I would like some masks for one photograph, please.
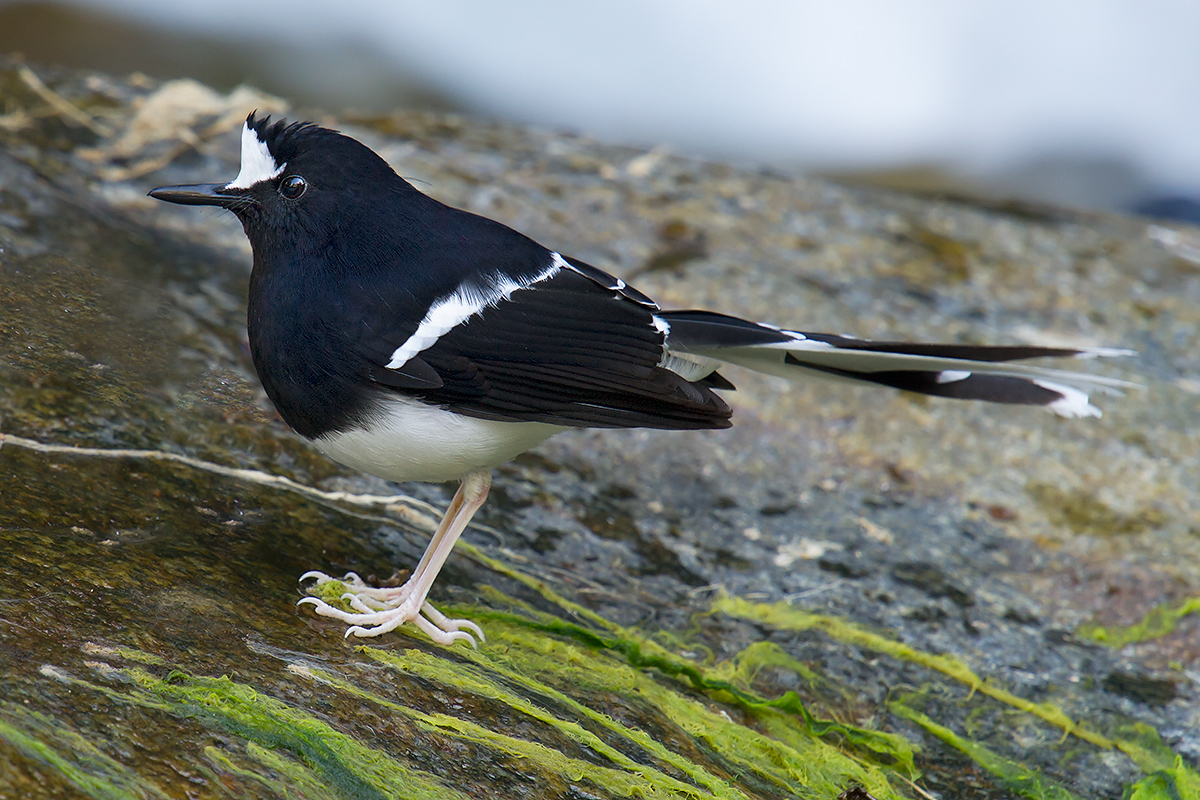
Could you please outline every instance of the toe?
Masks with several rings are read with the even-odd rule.
[[[299,581],[301,582],[312,579],[316,580],[318,585],[334,580],[335,579],[325,573],[317,570],[311,570],[300,576]]]
[[[419,614],[411,621],[417,626],[423,630],[433,641],[444,646],[448,646],[459,640],[468,642],[473,648],[478,649],[477,643],[472,635],[464,631],[454,630],[448,630],[426,618],[424,615]]]

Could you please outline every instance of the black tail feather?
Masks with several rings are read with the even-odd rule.
[[[660,313],[659,318],[668,325],[667,350],[686,354],[705,363],[727,362],[787,378],[813,374],[871,383],[933,396],[1045,407],[1065,417],[1098,416],[1100,412],[1088,401],[1088,390],[1116,391],[1134,385],[1112,378],[1016,363],[1030,359],[1132,355],[1131,351],[1108,348],[1072,348],[1019,345],[1003,346],[874,341],[839,335],[791,331],[711,312],[690,310]]]

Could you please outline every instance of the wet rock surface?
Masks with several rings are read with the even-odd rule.
[[[143,196],[154,185],[218,180],[237,174],[237,125],[251,107],[284,111],[284,102],[246,90],[223,97],[194,84],[118,80],[0,64],[0,539],[0,797],[559,797],[660,796],[831,797],[860,785],[877,797],[1121,796],[1133,785],[1150,797],[1196,796],[1200,721],[1200,601],[1200,432],[1200,230],[1042,209],[985,207],[867,190],[611,147],[580,138],[429,114],[326,121],[362,138],[438,199],[494,217],[633,282],[667,307],[706,307],[802,328],[885,338],[1113,345],[1140,350],[1138,359],[1085,366],[1145,383],[1146,390],[1100,399],[1102,420],[1061,420],[1039,411],[931,401],[828,383],[790,384],[729,369],[736,427],[723,432],[569,431],[499,470],[492,496],[434,590],[434,600],[482,622],[490,640],[479,652],[435,647],[408,630],[365,642],[343,642],[340,626],[293,608],[306,569],[387,577],[420,557],[431,507],[448,501],[450,486],[393,486],[328,463],[282,426],[258,389],[244,344],[244,295],[250,255],[235,219],[209,210],[166,207]],[[188,459],[282,477],[328,492],[405,496],[388,504],[317,496],[246,474],[218,474]]]

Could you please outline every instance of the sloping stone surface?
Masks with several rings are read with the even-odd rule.
[[[670,307],[705,307],[805,329],[889,338],[1094,344],[1136,348],[1138,359],[1085,365],[1146,386],[1123,397],[1100,397],[1102,420],[1062,420],[1034,410],[939,402],[831,383],[790,384],[730,369],[736,427],[723,432],[574,431],[499,469],[493,497],[435,588],[435,599],[481,619],[492,640],[477,653],[436,648],[406,630],[356,648],[335,625],[294,610],[298,575],[311,568],[385,577],[419,557],[429,516],[450,487],[391,486],[329,464],[284,428],[260,394],[244,344],[244,294],[250,254],[234,218],[209,210],[166,207],[143,196],[154,185],[218,180],[237,174],[237,126],[249,107],[284,111],[285,102],[247,90],[223,98],[200,87],[43,71],[5,62],[0,82],[0,592],[0,797],[551,797],[668,796],[831,797],[860,785],[877,797],[1120,796],[1130,786],[1194,797],[1199,744],[1200,480],[1200,231],[1131,219],[900,195],[605,146],[584,138],[428,114],[324,121],[364,139],[431,195],[500,220],[623,277]],[[244,474],[219,474],[163,453],[287,478],[326,491],[409,496],[388,506],[317,497]],[[786,691],[816,716],[807,725]]]

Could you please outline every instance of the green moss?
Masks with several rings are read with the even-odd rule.
[[[1138,622],[1129,626],[1116,626],[1106,627],[1091,623],[1080,626],[1076,632],[1078,636],[1109,647],[1120,648],[1130,644],[1148,641],[1166,636],[1172,632],[1180,619],[1191,614],[1200,613],[1200,597],[1192,597],[1178,602],[1163,604],[1152,609]]]
[[[1031,714],[1060,729],[1063,733],[1104,749],[1117,749],[1130,758],[1148,777],[1128,790],[1157,791],[1155,787],[1168,785],[1179,794],[1163,796],[1200,800],[1200,774],[1186,765],[1163,743],[1155,729],[1143,724],[1125,726],[1106,737],[1073,721],[1058,707],[1048,703],[1033,703],[980,678],[962,661],[953,657],[928,653],[840,618],[802,611],[783,604],[761,604],[721,595],[713,603],[714,610],[786,630],[820,630],[835,640],[878,652],[934,670],[968,687],[972,694],[979,693],[1018,710]],[[921,725],[934,735],[961,750],[986,769],[1002,778],[1001,772],[1008,771],[1019,786],[1045,793],[1035,797],[1068,797],[1054,792],[1064,791],[1041,779],[1036,782],[1018,765],[1001,759],[980,746],[934,723],[908,707],[899,704],[891,710]],[[1143,794],[1144,798],[1156,798],[1161,795]]]
[[[733,678],[766,666],[782,666],[806,676],[812,675],[793,659],[770,647],[749,648],[741,653],[726,675],[721,668],[706,673],[694,662],[678,657],[656,642],[616,625],[592,611],[559,595],[541,580],[524,574],[468,545],[459,547],[490,568],[527,586],[574,617],[591,623],[612,634],[608,637],[518,604],[488,587],[483,587],[484,596],[497,603],[517,606],[526,616],[497,615],[493,612],[471,610],[469,614],[479,619],[500,619],[574,639],[590,647],[612,650],[619,653],[636,669],[650,668],[689,682],[694,688],[721,694],[723,698],[751,710],[773,709],[798,716],[810,732],[818,736],[828,734],[841,735],[854,745],[887,757],[905,771],[914,772],[912,746],[902,737],[813,717],[794,691],[769,700],[744,689],[744,680],[737,686]]]
[[[1147,776],[1127,789],[1124,800],[1193,800],[1200,797],[1200,782],[1195,771],[1186,767],[1181,758],[1177,758],[1173,767],[1159,771]]]
[[[215,746],[204,747],[203,753],[208,762],[218,771],[234,776],[245,782],[253,782],[265,788],[271,787],[274,782],[271,776],[247,768],[235,763],[228,753]]]
[[[381,719],[406,720],[410,731],[492,752],[500,763],[519,763],[521,773],[548,786],[582,785],[603,796],[746,798],[761,793],[826,798],[858,784],[880,800],[904,797],[903,783],[916,777],[913,745],[902,736],[815,716],[792,690],[770,698],[755,690],[763,670],[790,671],[814,687],[822,679],[774,644],[758,642],[728,661],[704,662],[676,654],[683,642],[666,639],[668,645],[621,627],[563,599],[535,578],[521,581],[574,616],[601,624],[587,626],[536,610],[485,586],[480,591],[494,605],[513,609],[446,609],[485,623],[490,638],[482,650],[355,649],[363,660],[340,671],[293,665],[291,672],[330,687],[337,694],[329,701]],[[112,698],[171,713],[244,740],[245,752],[205,750],[207,760],[232,778],[290,797],[345,797],[368,798],[456,796],[453,790],[384,749],[373,747],[302,710],[229,679],[171,673],[163,679],[138,666],[113,670],[136,688],[131,691],[76,681]],[[712,609],[784,630],[820,630],[835,640],[923,666],[1009,707],[1033,716],[1090,745],[1123,750],[1149,776],[1133,789],[1150,799],[1159,786],[1186,787],[1196,778],[1148,728],[1121,729],[1108,736],[1079,725],[1054,705],[1025,700],[980,677],[959,659],[923,651],[840,618],[718,596]],[[1011,789],[1031,798],[1070,799],[1067,790],[897,701],[890,709],[968,756]],[[417,707],[390,688],[415,683],[437,687],[422,697],[454,697],[446,708]],[[404,681],[380,680],[367,666],[373,662],[406,677]],[[114,650],[108,655],[153,665],[153,656]],[[596,710],[589,698],[623,711],[619,719]]]
[[[307,595],[319,599],[336,608],[346,611],[353,610],[347,601],[342,596],[351,590],[348,585],[339,580],[334,579],[309,586],[305,590]]]
[[[368,800],[393,800],[464,797],[431,775],[405,766],[382,751],[367,746],[314,716],[227,678],[196,677],[173,671],[164,679],[136,667],[115,670],[138,688],[127,693],[79,679],[63,677],[71,682],[118,700],[196,720],[207,727],[235,735],[262,749],[252,751],[260,762],[265,752],[290,753],[304,767],[304,774],[294,768],[286,772],[300,787],[309,782],[305,774],[311,774],[320,785],[337,796]],[[286,763],[272,757],[270,766],[275,769]]]
[[[899,796],[889,777],[893,768],[912,773],[912,746],[902,737],[812,717],[793,691],[768,701],[711,675],[697,665],[667,653],[658,644],[633,636],[607,637],[555,618],[542,616],[536,621],[502,613],[475,611],[475,619],[488,621],[489,646],[477,656],[555,687],[612,695],[662,714],[690,738],[720,758],[730,773],[756,776],[763,784],[817,798],[836,793],[856,782],[881,798]],[[738,721],[685,688],[703,690],[715,699],[743,707],[756,724],[772,730],[772,736]],[[821,738],[828,735],[853,744],[850,753]],[[667,685],[653,678],[647,667],[678,680]],[[580,647],[557,637],[569,638],[586,646]],[[888,766],[871,762],[886,759]]]
[[[1077,796],[1061,786],[1018,763],[1006,759],[980,744],[957,734],[950,729],[937,723],[908,704],[909,697],[889,702],[888,707],[893,713],[918,725],[932,735],[963,753],[977,764],[1002,781],[1010,790],[1035,800],[1077,800]]]
[[[337,797],[312,769],[283,753],[258,745],[253,742],[246,742],[246,754],[268,768],[274,774],[273,788],[278,792],[282,787],[284,796],[298,800],[308,800],[312,798]]]
[[[1121,727],[1117,734],[1127,744],[1124,749],[1147,775],[1128,789],[1124,800],[1200,800],[1200,773],[1188,766],[1162,742],[1159,733],[1149,726],[1139,722]]]
[[[314,772],[296,759],[250,742],[245,742],[245,759],[254,762],[253,766],[245,766],[236,762],[231,754],[215,746],[204,747],[203,754],[216,772],[235,777],[245,786],[254,786],[270,796],[293,800],[340,800],[341,796],[334,788],[324,785]]]
[[[139,669],[127,669],[125,673],[173,713],[198,719],[208,726],[220,729],[271,750],[290,752],[325,785],[335,787],[342,795],[359,798],[425,798],[433,796],[449,798],[463,796],[426,773],[406,767],[380,750],[368,747],[315,717],[227,678],[193,677],[174,671],[163,680]]]
[[[317,680],[349,696],[410,719],[420,730],[489,749],[521,763],[523,772],[541,775],[543,782],[587,783],[606,796],[746,798],[744,787],[759,787],[803,797],[831,797],[853,784],[864,786],[881,800],[903,796],[892,786],[889,770],[823,741],[806,726],[812,722],[766,705],[755,716],[763,731],[746,726],[674,680],[663,684],[639,666],[637,642],[588,649],[545,633],[546,625],[491,612],[489,646],[482,651],[460,650],[467,663],[417,649],[395,652],[358,647],[360,653],[390,669],[444,686],[444,691],[498,703],[573,741],[589,758],[568,754],[522,729],[520,736],[473,718],[420,710],[325,670],[295,667],[290,672]],[[108,671],[137,688],[127,691],[62,675],[58,678],[117,700],[167,712],[245,740],[247,758],[265,769],[236,762],[226,750],[205,749],[206,760],[224,773],[288,797],[453,797],[458,795],[428,775],[404,766],[387,753],[365,745],[307,713],[228,678],[205,678],[173,672],[163,678],[135,666]],[[699,745],[702,764],[668,746],[642,728],[591,709],[567,692],[621,697],[618,703],[666,719]],[[785,667],[787,660],[760,648],[763,662]],[[747,663],[727,668],[743,680],[756,668]],[[898,737],[896,749],[911,771],[911,752]]]
[[[1165,512],[1157,508],[1145,508],[1133,514],[1122,514],[1104,503],[1092,494],[1081,491],[1067,492],[1049,484],[1032,482],[1026,486],[1026,492],[1042,507],[1053,522],[1066,526],[1076,533],[1105,536],[1116,535],[1130,535],[1161,527],[1167,523],[1168,518]]]
[[[907,238],[922,247],[932,258],[921,258],[899,262],[895,269],[903,277],[919,286],[932,286],[963,282],[969,278],[974,264],[979,258],[979,248],[978,244],[963,242],[946,236],[929,229],[921,227],[914,229]]]
[[[965,662],[953,657],[924,652],[885,635],[873,632],[841,618],[802,611],[783,604],[760,604],[729,596],[722,596],[713,601],[713,610],[787,630],[821,630],[835,640],[883,653],[898,659],[918,664],[941,673],[966,686],[973,693],[978,692],[1019,710],[1029,713],[1073,736],[1105,749],[1115,746],[1113,741],[1077,723],[1055,705],[1048,703],[1035,703],[1015,695],[977,676]]]
[[[648,798],[714,797],[745,798],[744,794],[727,786],[718,786],[718,792],[706,791],[634,761],[576,723],[558,719],[545,710],[477,676],[464,675],[462,670],[443,671],[452,663],[417,651],[409,651],[393,659],[393,654],[366,648],[359,649],[397,669],[408,671],[413,662],[406,658],[411,655],[426,656],[425,674],[442,678],[445,685],[459,691],[478,691],[499,701],[512,703],[513,707],[535,719],[559,729],[613,763],[616,767],[603,767],[589,761],[571,757],[543,744],[491,730],[476,722],[445,714],[429,714],[393,701],[355,686],[347,681],[320,670],[308,671],[312,677],[362,700],[413,719],[426,730],[487,747],[522,761],[524,770],[561,778],[572,783],[586,782],[612,795],[626,797],[636,794]],[[466,686],[459,684],[455,679],[465,679]]]
[[[84,736],[43,715],[14,704],[7,703],[0,707],[0,737],[28,758],[51,767],[82,793],[97,800],[146,800],[150,798],[169,800],[169,795],[152,782],[139,776],[135,772],[104,753]]]
[[[692,789],[656,770],[649,770],[609,744],[578,722],[561,718],[508,689],[500,681],[547,698],[583,720],[619,737],[663,764],[673,768],[715,797],[745,797],[743,793],[701,767],[671,751],[641,730],[619,723],[608,716],[592,709],[554,688],[505,665],[503,661],[484,654],[470,653],[475,665],[452,662],[418,650],[411,650],[399,653],[362,646],[361,652],[393,669],[438,682],[446,686],[501,702],[541,723],[551,726],[579,744],[595,752],[623,770],[644,774],[647,781],[663,787],[683,791]],[[479,667],[484,667],[500,680],[490,677]],[[493,645],[498,642],[494,630]]]

